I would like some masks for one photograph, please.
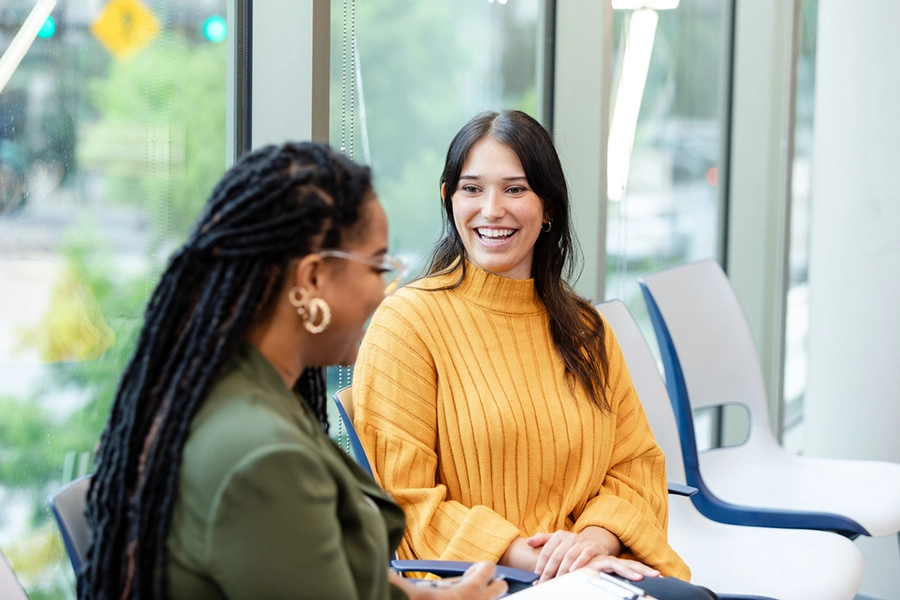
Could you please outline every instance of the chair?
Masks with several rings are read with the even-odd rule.
[[[701,491],[692,498],[698,509],[709,518],[724,523],[770,527],[816,529],[838,532],[852,539],[859,535],[882,536],[900,531],[900,465],[884,462],[811,458],[792,455],[782,448],[770,431],[764,382],[750,329],[726,275],[714,260],[705,260],[662,270],[642,277],[640,283],[660,347],[670,399],[675,412],[688,483]],[[691,410],[734,402],[749,409],[751,433],[743,445],[697,453]]]
[[[0,598],[7,600],[28,600],[28,597],[18,578],[6,559],[2,552],[0,552]]]
[[[850,600],[861,585],[864,572],[863,556],[852,541],[829,532],[748,527],[720,523],[703,516],[690,501],[673,498],[669,503],[668,537],[672,546],[692,569],[692,581],[719,592],[721,598],[734,600],[760,596],[770,596],[785,600]],[[666,457],[667,476],[670,481],[685,482],[686,477],[675,416],[654,358],[633,317],[621,301],[615,300],[597,305],[614,331],[621,347],[635,387],[656,438]]]
[[[349,440],[350,452],[349,452],[356,462],[374,478],[374,472],[369,461],[353,424],[354,414],[354,408],[352,398],[352,390],[350,385],[340,389],[332,396],[339,413],[341,420],[345,427],[345,432]]]
[[[340,416],[350,443],[350,453],[356,462],[374,478],[374,472],[369,461],[353,424],[354,409],[351,386],[347,386],[334,393],[332,397]],[[461,575],[473,563],[469,562],[437,560],[407,560],[393,559],[390,564],[393,569],[401,573],[416,572],[427,572],[444,577],[445,576]],[[497,565],[497,572],[503,574],[509,586],[510,593],[524,589],[531,585],[538,577],[535,573],[510,567]]]
[[[87,475],[71,482],[59,489],[48,497],[47,502],[59,528],[66,552],[72,564],[75,574],[79,573],[84,562],[90,538],[90,532],[85,513],[87,492],[90,485],[91,476]]]

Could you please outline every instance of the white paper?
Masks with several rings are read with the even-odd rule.
[[[558,600],[562,599],[571,600],[622,600],[623,595],[610,590],[610,586],[602,580],[597,572],[583,567],[577,571],[556,578],[544,583],[511,595],[518,596],[517,600],[538,600],[547,599]],[[642,600],[653,600],[650,596],[642,595]]]

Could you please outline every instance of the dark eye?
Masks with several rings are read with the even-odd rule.
[[[525,192],[527,190],[523,187],[519,186],[514,186],[507,189],[508,193],[515,194],[520,194]]]
[[[461,190],[467,193],[476,193],[479,191],[477,187],[472,185],[462,185]]]

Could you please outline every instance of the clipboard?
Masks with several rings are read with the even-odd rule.
[[[577,600],[656,600],[641,589],[621,579],[587,568],[583,568],[553,579],[547,582],[508,596],[518,596],[517,600],[556,600],[562,598]]]

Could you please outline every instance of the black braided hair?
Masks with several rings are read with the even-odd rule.
[[[370,172],[320,143],[291,143],[263,148],[247,155],[225,174],[213,191],[184,246],[173,255],[149,301],[135,353],[124,371],[97,455],[97,466],[88,494],[86,511],[92,538],[78,584],[80,599],[119,600],[168,597],[167,541],[178,484],[181,455],[192,420],[224,363],[255,324],[268,314],[286,277],[289,261],[321,249],[337,247],[346,236],[355,234],[362,204],[371,194]],[[306,369],[294,386],[327,431],[324,368]]]

